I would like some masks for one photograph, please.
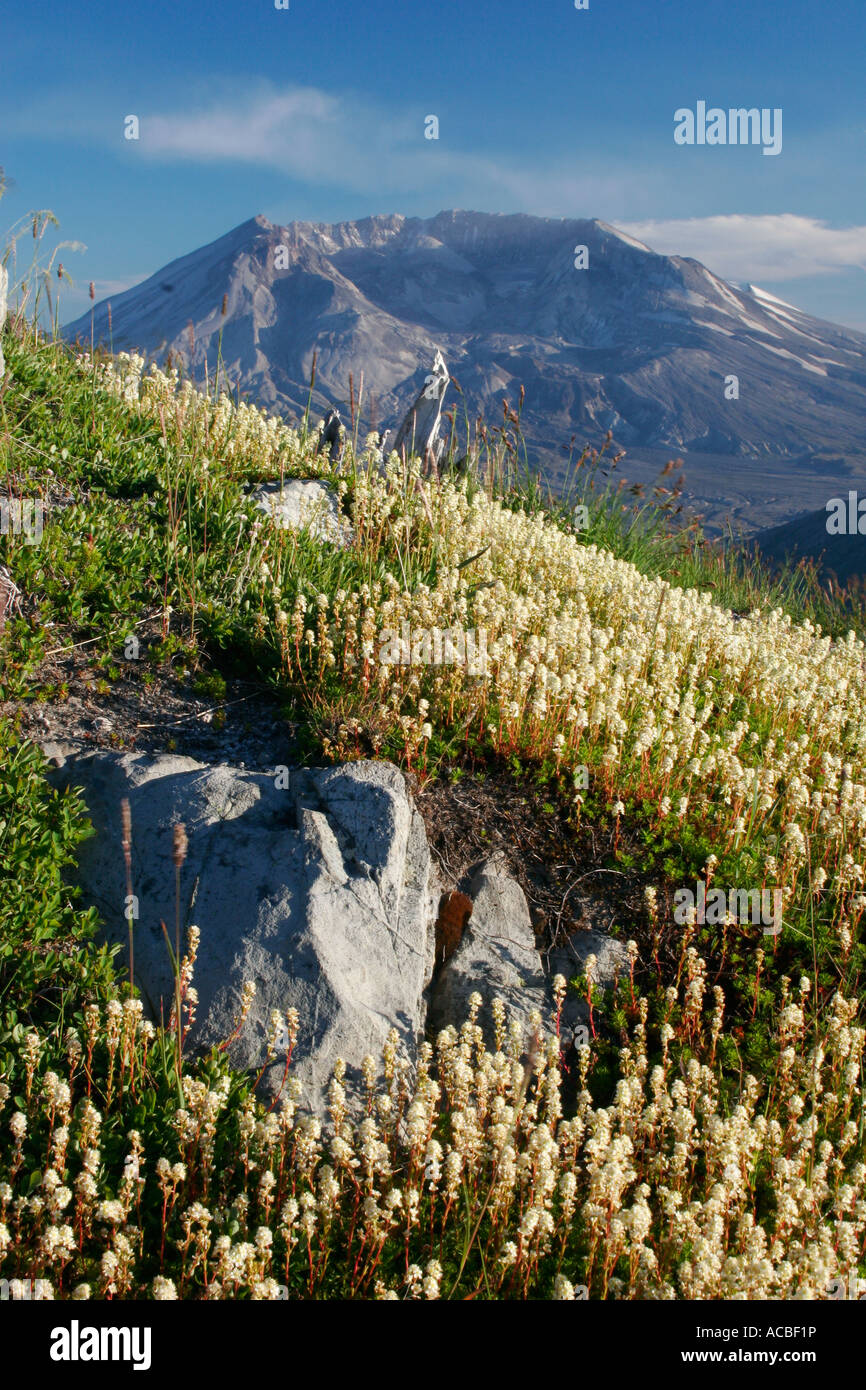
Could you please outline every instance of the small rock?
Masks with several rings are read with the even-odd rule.
[[[279,529],[299,530],[306,527],[314,537],[344,548],[351,538],[351,528],[341,513],[338,500],[333,490],[319,480],[286,479],[283,483],[269,483],[259,486],[251,496],[258,509],[271,518]]]
[[[468,1014],[470,994],[478,992],[485,1004],[478,1017],[488,1039],[492,1039],[490,1004],[497,996],[505,1005],[509,1018],[518,1020],[526,1046],[531,1042],[530,1013],[537,1008],[549,1030],[552,1019],[552,1000],[536,943],[526,899],[518,883],[508,873],[503,857],[496,854],[476,872],[468,889],[473,908],[459,945],[444,965],[433,987],[427,1022],[436,1031],[450,1024],[459,1026]]]
[[[45,758],[57,768],[65,767],[67,757],[73,756],[78,751],[77,746],[67,742],[41,741],[39,746]]]
[[[597,958],[593,973],[593,985],[611,989],[617,978],[627,980],[629,972],[628,954],[624,943],[598,930],[573,932],[565,946],[554,949],[546,955],[546,965],[550,980],[559,973],[568,981],[585,973],[587,959],[591,954]],[[570,990],[565,999],[560,1020],[560,1036],[567,1047],[579,1040],[575,1036],[578,1029],[586,1028],[589,1023],[589,1010],[587,1001]]]

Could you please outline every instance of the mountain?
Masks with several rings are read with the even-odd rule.
[[[422,384],[437,345],[462,390],[469,420],[501,421],[503,396],[516,406],[521,384],[527,393],[522,419],[531,452],[556,478],[571,439],[598,443],[609,429],[629,454],[653,459],[658,452],[695,457],[709,479],[721,458],[782,462],[782,474],[839,479],[866,470],[866,335],[813,318],[761,289],[727,284],[694,259],[661,255],[603,222],[447,211],[428,219],[382,216],[330,225],[296,222],[280,228],[259,215],[111,300],[111,335],[106,301],[93,311],[96,337],[116,350],[137,348],[162,359],[169,348],[200,379],[216,365],[218,340],[229,380],[258,402],[291,418],[305,408],[314,349],[318,357],[314,409],[348,401],[350,371],[357,394],[362,372],[364,427],[390,425]],[[66,335],[90,341],[90,313],[67,325]],[[738,377],[739,399],[726,399],[726,378]],[[589,268],[577,270],[575,250],[586,246]]]

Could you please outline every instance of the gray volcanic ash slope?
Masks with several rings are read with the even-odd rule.
[[[502,397],[515,404],[521,384],[527,389],[523,421],[531,453],[556,477],[568,440],[598,442],[609,429],[626,450],[788,462],[792,471],[827,475],[818,455],[836,457],[839,475],[866,471],[866,335],[810,317],[762,290],[729,285],[693,259],[660,255],[602,222],[448,211],[429,219],[383,216],[332,225],[299,223],[280,228],[257,216],[112,300],[113,349],[138,349],[162,359],[169,348],[184,358],[198,379],[215,366],[220,328],[227,377],[253,400],[292,417],[306,404],[313,350],[317,352],[316,408],[347,400],[349,373],[364,378],[364,422],[390,424],[420,386],[437,345],[463,390],[470,419],[500,420]],[[107,304],[95,309],[96,338],[109,343]],[[90,339],[90,313],[67,326],[66,335]],[[739,377],[739,400],[725,399],[725,378]],[[589,248],[589,269],[575,269],[577,246]],[[196,343],[190,355],[189,323]]]

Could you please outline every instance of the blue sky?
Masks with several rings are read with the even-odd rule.
[[[866,330],[866,6],[850,0],[592,0],[584,12],[570,0],[290,0],[289,10],[276,10],[273,0],[169,0],[151,5],[108,0],[54,0],[50,6],[4,0],[0,45],[0,162],[14,183],[0,205],[0,235],[34,207],[52,208],[64,237],[86,243],[86,253],[63,252],[78,289],[62,289],[61,319],[81,312],[91,278],[104,298],[260,212],[276,222],[304,219],[327,222],[382,212],[430,215],[446,207],[602,219],[635,232],[657,250],[696,256],[728,279],[756,282],[811,312]],[[674,111],[697,104],[783,109],[783,149],[775,158],[752,146],[676,146]],[[140,119],[140,140],[123,139],[128,114]],[[425,116],[439,118],[439,140],[424,140]]]

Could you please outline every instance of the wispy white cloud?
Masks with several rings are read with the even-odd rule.
[[[244,87],[214,81],[207,93],[190,94],[180,107],[133,111],[139,118],[139,140],[124,142],[122,109],[95,111],[90,104],[65,96],[61,118],[56,95],[41,105],[4,115],[4,127],[11,132],[56,140],[60,137],[118,148],[147,160],[259,165],[319,188],[335,188],[361,194],[368,200],[373,192],[384,201],[399,199],[401,212],[409,200],[443,198],[443,206],[461,205],[490,210],[518,210],[553,216],[593,216],[602,208],[611,215],[633,203],[636,190],[649,190],[650,174],[625,168],[575,166],[575,161],[535,150],[531,160],[508,153],[487,155],[454,146],[455,132],[443,117],[439,140],[425,139],[424,111],[388,106],[366,96],[295,85],[280,87],[258,80]]]
[[[474,206],[491,202],[549,215],[593,215],[590,210],[633,185],[633,176],[598,173],[575,174],[573,166],[548,165],[538,158],[530,167],[510,158],[482,156],[450,147],[446,122],[438,140],[426,140],[424,121],[418,114],[385,108],[366,98],[298,86],[276,91],[259,85],[253,93],[227,101],[219,99],[194,111],[184,110],[141,117],[141,150],[146,157],[233,160],[267,165],[295,178],[321,185],[340,185],[369,196],[372,190],[384,196],[447,186],[457,196],[472,198]]]
[[[288,87],[277,90],[260,82],[245,93],[219,94],[194,108],[141,116],[141,151],[146,157],[218,161],[232,160],[263,165],[310,184],[351,190],[369,199],[372,192],[396,210],[404,211],[408,200],[440,201],[440,206],[460,206],[489,211],[518,211],[553,217],[594,217],[604,209],[610,217],[640,200],[645,206],[655,182],[652,171],[623,166],[614,168],[536,150],[530,160],[509,153],[482,155],[452,146],[454,132],[443,118],[438,141],[425,139],[425,114],[387,107],[363,95],[329,92],[313,87]]]
[[[724,278],[742,281],[788,281],[855,268],[866,269],[866,226],[835,228],[823,221],[793,214],[773,215],[726,215],[701,218],[648,220],[617,224],[658,252],[693,257]]]
[[[98,279],[94,280],[95,295],[97,300],[122,293],[147,279],[150,273],[145,274],[132,275],[117,279]],[[88,293],[87,289],[77,283],[75,293]]]
[[[296,87],[277,92],[266,90],[228,101],[219,99],[195,109],[144,115],[140,117],[140,151],[147,157],[260,163],[303,178],[329,182],[346,177],[354,183],[359,175],[356,167],[341,168],[343,159],[351,150],[368,166],[374,141],[369,108],[347,111],[344,99],[312,87]],[[391,129],[392,140],[405,135],[398,129]]]

